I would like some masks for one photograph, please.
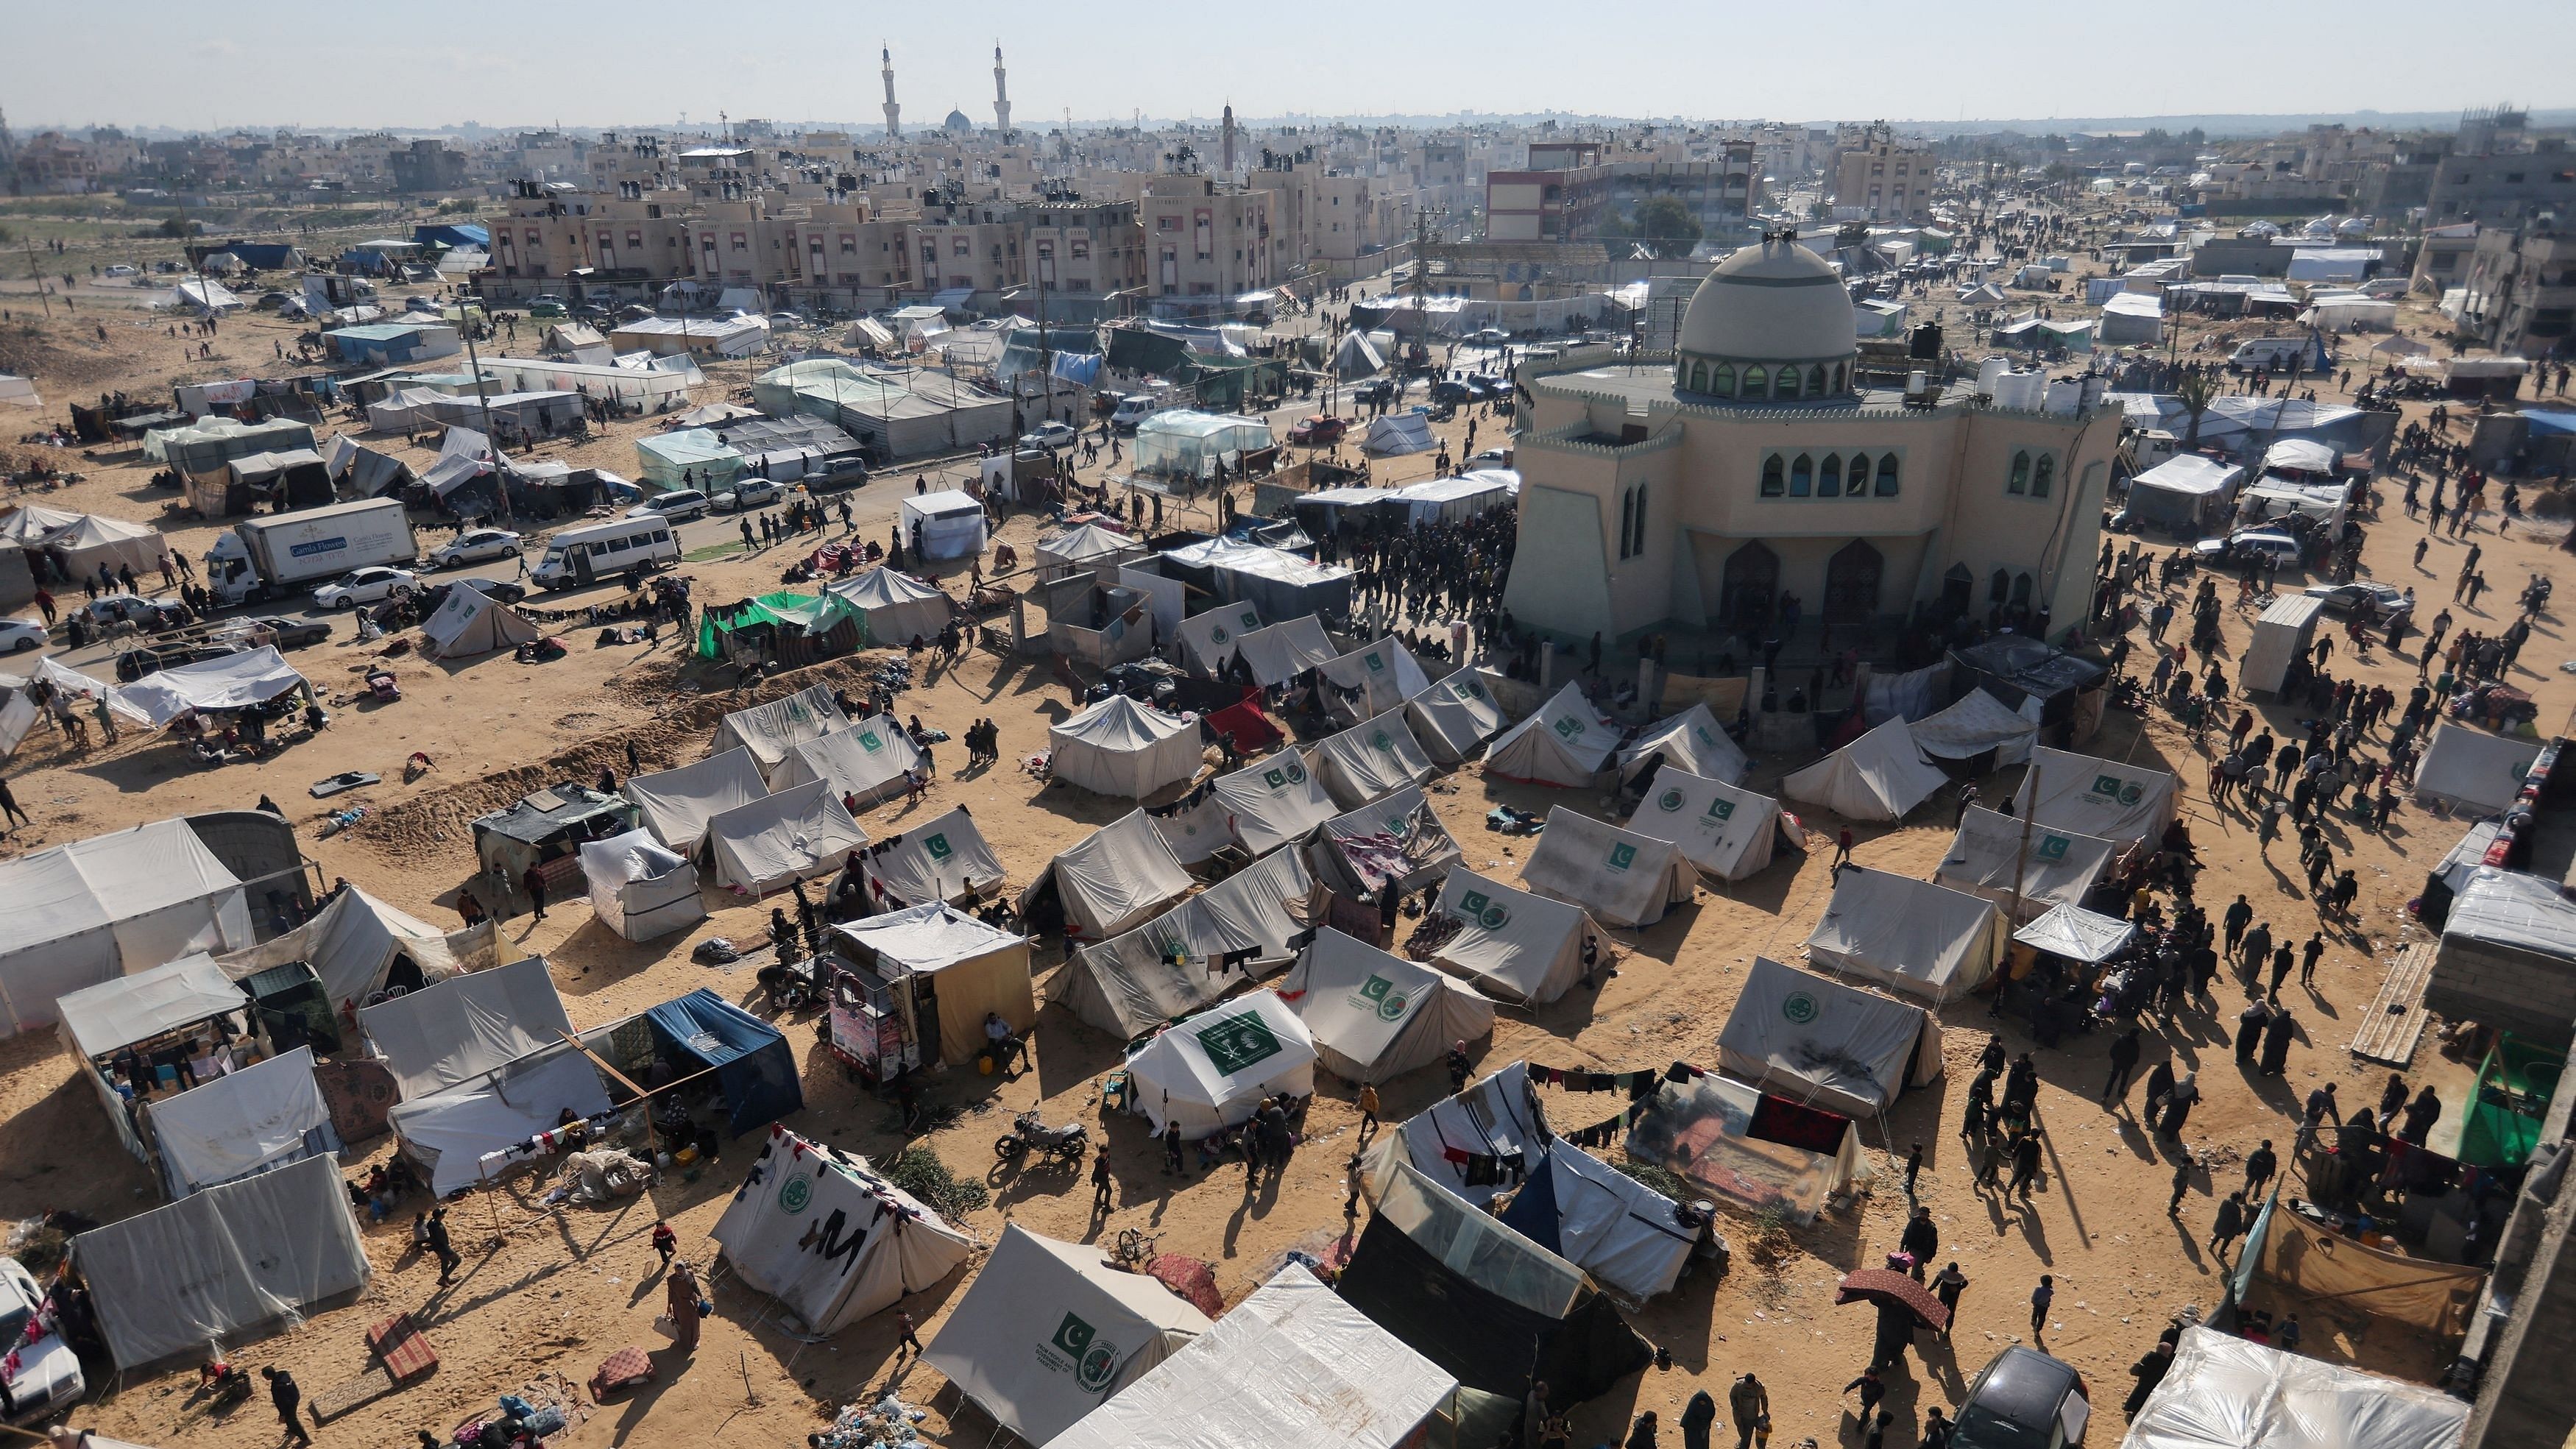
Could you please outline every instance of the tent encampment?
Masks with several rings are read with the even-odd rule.
[[[1391,712],[1350,727],[1320,741],[1310,753],[1309,760],[1334,802],[1349,811],[1406,786],[1417,785],[1431,776],[1435,769],[1399,712]]]
[[[2001,961],[2007,929],[1998,909],[1986,899],[1889,872],[1852,867],[1840,872],[1826,910],[1806,942],[1811,962],[1823,969],[1849,972],[1939,1004],[1966,995],[1983,982]]]
[[[1197,1140],[1249,1120],[1265,1099],[1284,1090],[1299,1096],[1311,1095],[1317,1051],[1305,1025],[1274,991],[1258,990],[1200,1012],[1173,1025],[1127,1054],[1124,1065],[1133,1082],[1134,1110],[1146,1117],[1156,1135],[1177,1120],[1186,1139]]]
[[[2013,711],[1981,687],[1973,688],[1939,712],[1908,724],[1909,735],[1925,755],[1946,760],[1970,761],[1992,752],[1994,768],[2024,762],[2038,733],[2038,698],[2025,697],[2025,707],[2033,711],[2029,717]]]
[[[694,857],[707,836],[709,822],[717,816],[767,797],[768,790],[755,759],[747,749],[736,749],[667,771],[628,777],[622,792],[635,805],[640,823],[669,849]]]
[[[1822,806],[1847,820],[1897,821],[1949,782],[1943,772],[1927,761],[1902,716],[1894,716],[1815,763],[1782,778],[1782,795]]]
[[[450,933],[441,930],[352,887],[338,893],[300,926],[252,946],[216,955],[216,964],[236,982],[275,967],[301,962],[311,966],[335,1008],[363,1005],[395,986],[410,992],[459,974],[483,970],[499,963],[498,927],[491,919]]]
[[[360,1009],[356,1022],[408,1101],[428,1097],[486,1075],[556,1043],[573,1027],[543,957],[530,958],[457,977]]]
[[[421,626],[424,636],[423,657],[453,659],[476,657],[532,642],[541,637],[541,631],[518,610],[466,585],[453,586],[438,608]]]
[[[583,843],[579,853],[590,903],[600,924],[629,941],[646,941],[688,928],[706,916],[701,899],[698,871],[689,859],[662,846],[648,830],[638,829],[600,840]]]
[[[1592,785],[1611,762],[1621,730],[1594,709],[1575,681],[1570,681],[1529,716],[1491,740],[1486,753],[1485,774],[1517,781],[1571,787]]]
[[[582,1120],[608,1112],[612,1105],[597,1068],[574,1044],[558,1042],[439,1093],[395,1104],[387,1118],[404,1155],[426,1175],[434,1195],[443,1197],[486,1181],[485,1157],[494,1158],[494,1176],[507,1170],[507,1150],[562,1124],[564,1112]]]
[[[817,684],[790,695],[725,715],[716,729],[710,753],[720,756],[738,747],[749,750],[763,777],[775,789],[792,782],[777,778],[781,766],[796,747],[851,728],[852,722],[841,711],[828,684]]]
[[[1694,1186],[1756,1212],[1780,1210],[1799,1223],[1810,1222],[1830,1198],[1875,1175],[1861,1147],[1861,1134],[1850,1118],[1804,1100],[1806,1093],[1776,1094],[1719,1075],[1699,1075],[1685,1082],[1665,1081],[1630,1113],[1633,1124],[1625,1142],[1628,1161],[1670,1171]]]
[[[1318,777],[1292,747],[1233,772],[1215,777],[1209,784],[1210,798],[1227,813],[1229,827],[1244,849],[1257,856],[1267,854],[1281,845],[1303,840],[1338,811]]]
[[[755,898],[837,870],[868,840],[839,799],[823,780],[792,786],[709,818],[707,828],[712,864],[712,883]]]
[[[58,998],[75,990],[162,965],[193,951],[245,948],[255,941],[243,885],[183,820],[173,818],[47,849],[0,864],[0,962],[0,1007],[12,1032],[52,1023]]]
[[[823,736],[794,744],[783,759],[766,772],[771,788],[781,790],[816,781],[825,782],[833,796],[846,806],[862,810],[907,791],[909,774],[923,757],[905,728],[888,715],[875,715]]]
[[[1112,1266],[1097,1246],[1058,1241],[1006,1222],[999,1241],[923,1355],[970,1402],[1028,1445],[1044,1446],[1213,1327],[1204,1314],[1154,1277]],[[1199,1401],[1190,1412],[1204,1415],[1210,1406]],[[1159,1435],[1121,1442],[1126,1449]]]
[[[1632,782],[1649,768],[1649,761],[1659,761],[1659,770],[1677,769],[1732,785],[1741,783],[1751,772],[1751,761],[1728,734],[1704,702],[1694,702],[1687,710],[1649,725],[1617,754],[1621,779]]]
[[[1053,778],[1114,798],[1142,799],[1175,784],[1187,784],[1194,776],[1203,755],[1197,723],[1150,708],[1122,694],[1114,694],[1049,727]]]
[[[2441,1390],[2310,1357],[2197,1324],[2185,1326],[2169,1366],[2148,1399],[2132,1417],[2117,1449],[2319,1449],[2323,1446],[2367,1446],[2371,1449],[2457,1449],[2474,1405]]]
[[[1143,555],[1149,550],[1138,538],[1092,523],[1085,523],[1039,541],[1035,548],[1037,581],[1046,583]]]
[[[1602,930],[1582,908],[1513,888],[1463,867],[1453,868],[1445,882],[1435,911],[1458,922],[1456,930],[1435,952],[1434,964],[1466,976],[1488,995],[1526,1005],[1542,1005],[1562,997],[1583,975],[1585,945],[1602,941]]]
[[[1124,932],[1186,893],[1194,883],[1151,818],[1139,808],[1055,856],[1023,892],[1018,905],[1024,919],[1050,888],[1060,901],[1068,932],[1094,942]]]
[[[1396,708],[1430,689],[1430,680],[1401,640],[1389,635],[1318,665],[1328,712],[1337,720],[1356,723]]]
[[[1719,880],[1747,878],[1769,864],[1782,829],[1778,801],[1677,767],[1660,768],[1626,827],[1641,836],[1672,842],[1693,865]]]
[[[2017,883],[2020,906],[2014,913],[2015,924],[2029,921],[2058,904],[2080,906],[2120,851],[2111,842],[2068,829],[2046,826],[1973,805],[1964,812],[1950,848],[1933,871],[1934,883],[1977,896],[2012,911]]]
[[[2412,775],[2412,790],[2417,801],[2444,806],[2456,813],[2483,815],[2503,813],[2521,791],[2524,776],[2541,752],[2543,742],[2499,735],[2445,719],[2434,732]]]
[[[763,1149],[711,1232],[739,1281],[778,1300],[810,1333],[828,1335],[941,1282],[968,1260],[976,1246],[973,1237],[877,1173],[866,1160],[772,1124]]]
[[[1438,763],[1452,767],[1463,762],[1481,745],[1505,727],[1506,721],[1488,683],[1473,669],[1460,669],[1435,683],[1408,703],[1408,719],[1427,754]]]
[[[1462,858],[1460,846],[1418,786],[1406,786],[1321,825],[1309,850],[1319,878],[1345,893],[1376,900],[1392,880],[1400,893],[1409,894],[1446,875]]]
[[[1454,1042],[1485,1038],[1493,1030],[1494,1004],[1471,987],[1327,927],[1320,931],[1276,990],[1310,1032],[1317,1057],[1326,1069],[1350,1083],[1379,1083],[1442,1059]]]
[[[2017,813],[2037,823],[2062,827],[2124,845],[2159,837],[2174,814],[2177,785],[2174,775],[2133,764],[2119,763],[2035,745],[2028,770],[2014,797]],[[2034,806],[2034,785],[2040,798]]]
[[[1551,808],[1540,841],[1523,867],[1522,878],[1533,891],[1583,907],[1593,918],[1615,927],[1639,929],[1662,919],[1670,907],[1696,898],[1697,869],[1673,843],[1607,824],[1559,806]]]
[[[985,1017],[998,1016],[1015,1035],[1025,1035],[1036,1023],[1038,1004],[1031,978],[1029,939],[1003,931],[938,900],[835,925],[831,935],[851,962],[890,982],[907,975],[931,977],[938,1004],[936,1055],[924,1044],[922,1061],[963,1068],[988,1048]]]
[[[1129,1041],[1196,1011],[1238,987],[1284,966],[1322,916],[1319,892],[1299,850],[1280,848],[1164,914],[1113,938],[1078,948],[1056,998],[1085,1023]]]
[[[1259,630],[1262,626],[1257,608],[1248,602],[1222,605],[1182,618],[1174,631],[1180,645],[1182,662],[1200,677],[1215,678],[1234,661],[1243,637]]]
[[[963,904],[1002,882],[1006,872],[963,804],[864,852],[858,868],[876,907],[921,905],[936,901]]]
[[[872,647],[905,647],[912,639],[935,640],[955,613],[955,603],[944,591],[887,567],[878,567],[826,586],[828,592],[858,608],[866,628],[866,638]]]
[[[1309,613],[1237,635],[1235,643],[1256,684],[1273,689],[1337,656],[1337,652],[1320,621]]]
[[[1720,1068],[1731,1076],[1857,1119],[1883,1114],[1906,1088],[1935,1082],[1943,1075],[1942,1034],[1938,1016],[1912,1003],[1794,968],[1758,955],[1717,1040]]]
[[[174,1201],[207,1189],[269,1171],[312,1156],[336,1157],[344,1148],[332,1125],[330,1110],[314,1077],[314,1055],[310,1047],[299,1047],[208,1080],[175,1095],[157,1097],[141,1105],[144,1138],[156,1147],[165,1191]]]

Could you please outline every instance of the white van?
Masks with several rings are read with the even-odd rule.
[[[531,571],[532,582],[549,591],[581,586],[618,576],[635,567],[658,568],[677,564],[682,556],[671,522],[657,517],[636,517],[566,529],[548,538],[543,558]]]
[[[1111,415],[1112,428],[1121,433],[1133,433],[1140,422],[1164,408],[1162,402],[1154,396],[1140,393],[1122,396]]]
[[[2307,338],[2295,337],[2264,337],[2242,342],[2229,356],[2229,367],[2240,371],[2263,370],[2270,371],[2282,369],[2311,355],[2312,345]]]

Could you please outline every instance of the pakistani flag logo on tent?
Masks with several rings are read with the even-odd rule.
[[[2034,852],[2037,859],[2051,862],[2062,861],[2067,855],[2071,842],[2068,837],[2052,834],[2042,838]]]
[[[1378,652],[1372,651],[1363,656],[1364,662],[1372,673],[1382,671],[1385,666]]]
[[[1351,1005],[1363,1010],[1372,1010],[1381,1020],[1394,1021],[1402,1018],[1410,1004],[1409,996],[1395,987],[1394,983],[1380,976],[1371,975],[1361,987]]]
[[[1487,930],[1499,930],[1509,921],[1509,913],[1505,907],[1494,902],[1482,892],[1469,891],[1461,897],[1459,907],[1464,919],[1471,920]]]
[[[778,1198],[778,1206],[789,1215],[800,1214],[809,1205],[813,1191],[813,1179],[809,1173],[800,1172],[791,1175],[782,1183]]]
[[[927,836],[923,843],[926,850],[934,860],[944,860],[952,854],[952,848],[944,833]]]
[[[878,733],[872,730],[863,729],[857,732],[857,741],[864,750],[871,753],[880,751],[883,747],[883,742]]]
[[[1713,748],[1716,742],[1705,726],[1693,726],[1692,731],[1695,738],[1702,744]]]
[[[1259,622],[1256,614],[1251,611],[1247,611],[1238,618],[1241,627],[1246,630],[1253,630],[1259,628]]]
[[[1070,1368],[1080,1386],[1087,1392],[1102,1392],[1115,1380],[1120,1360],[1119,1350],[1112,1344],[1099,1338],[1095,1327],[1075,1314],[1067,1312],[1048,1346],[1065,1357],[1062,1363],[1042,1351],[1040,1358],[1059,1370]]]
[[[1713,798],[1706,813],[1707,818],[1720,823],[1730,820],[1736,809],[1736,802],[1722,798]]]
[[[1273,768],[1265,772],[1263,777],[1264,781],[1271,789],[1276,790],[1284,787],[1287,783],[1287,776],[1284,770]]]
[[[1247,1012],[1219,1020],[1199,1029],[1195,1035],[1203,1050],[1220,1073],[1229,1076],[1235,1075],[1280,1052],[1282,1048],[1278,1038],[1257,1012]]]
[[[1664,791],[1658,798],[1658,807],[1665,812],[1677,812],[1685,805],[1686,799],[1684,792],[1677,788]]]
[[[1637,854],[1637,848],[1632,844],[1621,842],[1613,845],[1605,862],[1610,869],[1624,871],[1631,867]]]
[[[1583,721],[1572,715],[1560,716],[1552,728],[1563,738],[1569,741],[1584,733],[1587,727]]]

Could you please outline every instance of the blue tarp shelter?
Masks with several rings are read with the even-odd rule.
[[[467,223],[425,224],[414,226],[413,241],[425,246],[442,246],[488,252],[491,244],[489,230],[482,225]]]
[[[696,1062],[695,1068],[681,1062],[683,1071],[713,1069],[731,1112],[728,1127],[735,1137],[801,1109],[803,1100],[795,1053],[783,1034],[705,987],[647,1011],[642,1019],[654,1034],[656,1050]]]

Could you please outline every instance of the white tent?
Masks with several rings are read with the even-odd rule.
[[[448,933],[351,887],[325,904],[301,926],[249,947],[216,955],[215,961],[235,981],[276,966],[302,961],[312,966],[334,1006],[364,1005],[392,985],[414,985],[408,978],[416,971],[421,986],[498,965],[498,927],[490,920]]]
[[[1305,1025],[1276,993],[1261,989],[1179,1021],[1127,1055],[1126,1068],[1133,1080],[1135,1107],[1159,1136],[1167,1123],[1178,1121],[1186,1139],[1196,1140],[1247,1121],[1265,1099],[1284,1090],[1302,1096],[1312,1094],[1316,1050]]]
[[[1311,932],[1322,915],[1318,889],[1298,850],[1281,848],[1169,911],[1117,936],[1077,949],[1056,998],[1087,1024],[1130,1040],[1205,1007],[1235,989],[1288,963],[1295,943]]]
[[[1976,895],[2010,910],[2017,878],[2022,902],[2016,921],[2027,921],[2058,905],[2080,905],[2119,852],[2111,842],[2069,830],[2046,826],[1975,806],[1965,812],[1950,848],[1931,878],[1944,887]]]
[[[148,1138],[158,1149],[165,1190],[173,1200],[313,1156],[336,1155],[343,1147],[331,1124],[330,1111],[313,1076],[314,1058],[309,1047],[299,1048],[223,1075],[174,1096],[154,1099],[142,1107]]]
[[[772,788],[781,790],[817,781],[826,783],[835,799],[861,810],[906,791],[909,773],[923,758],[906,729],[888,715],[876,715],[820,737],[795,744],[767,775]]]
[[[1584,971],[1583,947],[1601,938],[1600,928],[1582,908],[1516,889],[1462,867],[1450,871],[1435,909],[1458,922],[1457,931],[1437,949],[1433,963],[1468,977],[1489,995],[1532,1006],[1553,1002],[1574,986]]]
[[[1717,1039],[1721,1071],[1780,1094],[1858,1119],[1883,1114],[1906,1088],[1938,1081],[1944,1069],[1939,1018],[1919,1006],[1758,956]]]
[[[1377,1083],[1441,1060],[1453,1042],[1487,1037],[1493,1029],[1494,1004],[1471,987],[1327,927],[1320,931],[1276,991],[1307,1027],[1322,1065],[1349,1083]]]
[[[1646,795],[1627,822],[1627,828],[1640,835],[1673,843],[1692,864],[1717,879],[1732,880],[1748,877],[1769,865],[1780,830],[1780,808],[1776,800],[1669,765],[1657,772]]]
[[[533,957],[462,976],[361,1009],[356,1022],[409,1101],[430,1096],[482,1076],[561,1041],[572,1025],[543,957]]]
[[[854,851],[867,843],[865,834],[825,783],[818,781],[788,788],[710,818],[707,825],[713,864],[713,883],[756,898],[798,882],[837,871]]]
[[[1236,646],[1250,668],[1254,682],[1266,688],[1287,684],[1291,679],[1336,657],[1337,652],[1319,621],[1310,614],[1237,635]]]
[[[1896,715],[1819,761],[1782,779],[1781,794],[1793,799],[1819,804],[1848,820],[1896,821],[1948,783],[1946,775],[1925,760],[1902,717]]]
[[[1687,1265],[1698,1231],[1682,1224],[1675,1201],[1559,1137],[1533,1163],[1529,1177],[1498,1220],[1543,1248],[1575,1264],[1603,1286],[1639,1302],[1673,1288]]]
[[[1100,794],[1119,798],[1142,799],[1175,784],[1186,784],[1194,777],[1203,753],[1197,722],[1157,711],[1126,696],[1116,693],[1049,727],[1054,777]]]
[[[119,566],[130,567],[140,576],[156,570],[160,559],[169,552],[168,540],[158,531],[145,525],[99,515],[81,514],[70,523],[44,536],[33,546],[61,554],[67,571],[76,579],[96,574],[104,563],[112,573]]]
[[[826,586],[828,592],[856,606],[865,624],[867,640],[872,647],[902,647],[913,639],[934,640],[956,612],[954,602],[945,592],[887,567],[878,567]]]
[[[1751,761],[1727,733],[1705,703],[1693,703],[1687,710],[1650,725],[1617,754],[1622,779],[1634,782],[1651,758],[1661,759],[1663,771],[1677,769],[1732,785],[1741,783],[1751,772]]]
[[[1228,814],[1230,829],[1246,850],[1256,855],[1266,854],[1283,844],[1303,840],[1338,811],[1321,782],[1292,747],[1210,782],[1210,797]]]
[[[508,1150],[560,1125],[566,1112],[583,1119],[608,1112],[612,1105],[594,1064],[569,1042],[537,1051],[434,1095],[400,1102],[389,1113],[389,1123],[406,1156],[427,1173],[434,1196],[443,1197],[485,1181],[487,1168],[495,1177],[509,1168]]]
[[[1324,682],[1324,694],[1329,713],[1340,721],[1357,722],[1396,708],[1430,689],[1430,681],[1401,640],[1387,636],[1317,666]]]
[[[1040,583],[1051,582],[1129,558],[1140,557],[1149,550],[1138,539],[1091,522],[1041,540],[1036,546],[1036,577]]]
[[[1398,890],[1408,894],[1445,875],[1462,857],[1460,846],[1418,786],[1407,786],[1324,823],[1309,849],[1320,877],[1341,891],[1375,898],[1392,879]]]
[[[1055,857],[1022,894],[1019,905],[1024,915],[1045,888],[1052,884],[1063,905],[1069,934],[1098,941],[1128,930],[1187,892],[1194,883],[1152,820],[1141,808],[1098,830]]]
[[[999,1241],[923,1356],[992,1420],[1031,1445],[1043,1446],[1214,1326],[1204,1315],[1154,1277],[1111,1266],[1097,1247],[1045,1238],[1007,1222]]]
[[[1595,710],[1576,682],[1570,681],[1536,711],[1490,742],[1484,773],[1506,779],[1562,786],[1589,786],[1610,764],[1621,730]]]
[[[986,517],[981,503],[963,491],[947,490],[921,495],[901,496],[897,512],[908,540],[918,540],[920,556],[926,559],[970,558],[980,555],[986,543]]]
[[[2013,933],[2014,941],[2085,963],[2106,961],[2121,950],[2137,932],[2133,922],[2061,903]]]
[[[1249,602],[1221,605],[1181,619],[1174,631],[1180,643],[1183,664],[1202,677],[1215,677],[1234,661],[1243,637],[1262,628],[1257,608]]]
[[[2117,1449],[2400,1449],[2454,1449],[2461,1444],[2473,1404],[2434,1388],[2320,1360],[2196,1324],[2185,1328],[2164,1378],[2131,1421]]]
[[[242,885],[182,819],[156,822],[29,854],[0,865],[0,1006],[12,1033],[56,1021],[56,1000],[71,991],[158,966],[196,951],[218,951],[247,946],[255,940]]]
[[[308,688],[307,682],[273,645],[157,671],[111,693],[110,702],[120,712],[158,731],[193,711],[242,709]]]
[[[693,857],[707,836],[708,824],[715,816],[765,798],[768,792],[756,761],[747,749],[736,749],[667,771],[629,777],[622,792],[636,806],[640,823],[668,848]]]
[[[372,1272],[334,1159],[312,1157],[81,1233],[73,1239],[70,1259],[91,1292],[101,1329],[119,1369],[138,1370],[169,1359],[201,1358],[268,1326],[363,1287]]]
[[[919,905],[934,902],[963,903],[1003,881],[1004,870],[965,806],[960,805],[863,853],[859,868],[877,907]]]
[[[937,1284],[966,1262],[975,1248],[974,1238],[875,1172],[865,1158],[851,1155],[772,1123],[762,1152],[711,1233],[741,1282],[778,1300],[811,1334],[828,1335]]]
[[[609,838],[584,843],[579,850],[589,898],[600,924],[627,940],[646,941],[689,928],[707,915],[700,898],[699,874],[691,860],[660,845],[648,830],[638,829]]]
[[[2160,836],[2174,814],[2177,783],[2173,775],[2132,764],[2117,763],[2040,746],[2034,747],[2030,767],[2015,795],[2017,812],[2041,824],[2059,826],[2125,845]],[[2033,785],[2038,785],[2039,803],[2033,804]]]
[[[1359,1170],[1364,1188],[1373,1196],[1386,1192],[1401,1165],[1407,1165],[1452,1194],[1479,1208],[1489,1204],[1505,1183],[1468,1180],[1469,1163],[1448,1157],[1451,1149],[1482,1157],[1519,1157],[1534,1165],[1554,1137],[1529,1080],[1529,1067],[1515,1060],[1394,1126],[1366,1150]]]
[[[2014,712],[1981,687],[1970,690],[1943,710],[1908,725],[1909,735],[1926,756],[1963,761],[1993,750],[1996,767],[2025,762],[2039,729],[2037,718]],[[2026,697],[2026,707],[2036,710],[2041,701],[2036,695]]]
[[[540,637],[539,629],[516,609],[460,583],[450,589],[437,610],[421,624],[424,637],[423,657],[452,659],[474,657],[532,642]]]
[[[1442,764],[1453,767],[1465,761],[1480,745],[1504,728],[1507,722],[1487,683],[1475,669],[1460,669],[1435,683],[1408,703],[1408,720],[1429,757]]]
[[[1392,712],[1348,728],[1317,743],[1310,756],[1315,770],[1336,803],[1348,810],[1407,786],[1419,784],[1433,773],[1433,765],[1407,726],[1403,714]]]
[[[57,1037],[77,1056],[87,1061],[111,1057],[124,1047],[222,1015],[247,1012],[251,1001],[211,958],[200,952],[148,970],[66,994],[58,1001]]]
[[[2443,805],[2457,813],[2500,814],[2519,796],[2524,777],[2541,752],[2541,742],[2498,735],[2450,721],[2443,721],[2435,731],[2411,778],[2414,795],[2420,801]]]
[[[1427,1442],[1427,1427],[1456,1391],[1456,1380],[1330,1290],[1294,1261],[1197,1339],[1052,1442],[1061,1449],[1388,1449]]]
[[[1839,874],[1828,907],[1806,942],[1812,962],[1821,968],[1849,972],[1941,1004],[1975,990],[2001,962],[2006,927],[1997,908],[1986,900],[1938,885],[1880,871],[1848,868]]]
[[[1372,419],[1361,444],[1362,451],[1375,455],[1403,455],[1431,451],[1437,447],[1427,414],[1407,412],[1385,415]]]
[[[1559,806],[1551,808],[1539,843],[1522,869],[1523,880],[1535,892],[1584,907],[1593,918],[1615,927],[1641,928],[1662,919],[1672,905],[1689,902],[1696,897],[1697,871],[1675,844],[1597,821]]]
[[[779,769],[796,747],[848,729],[852,723],[841,711],[829,685],[817,684],[793,694],[724,716],[715,732],[710,754],[721,755],[739,747],[749,750],[764,778],[774,790],[792,782],[780,778]]]

